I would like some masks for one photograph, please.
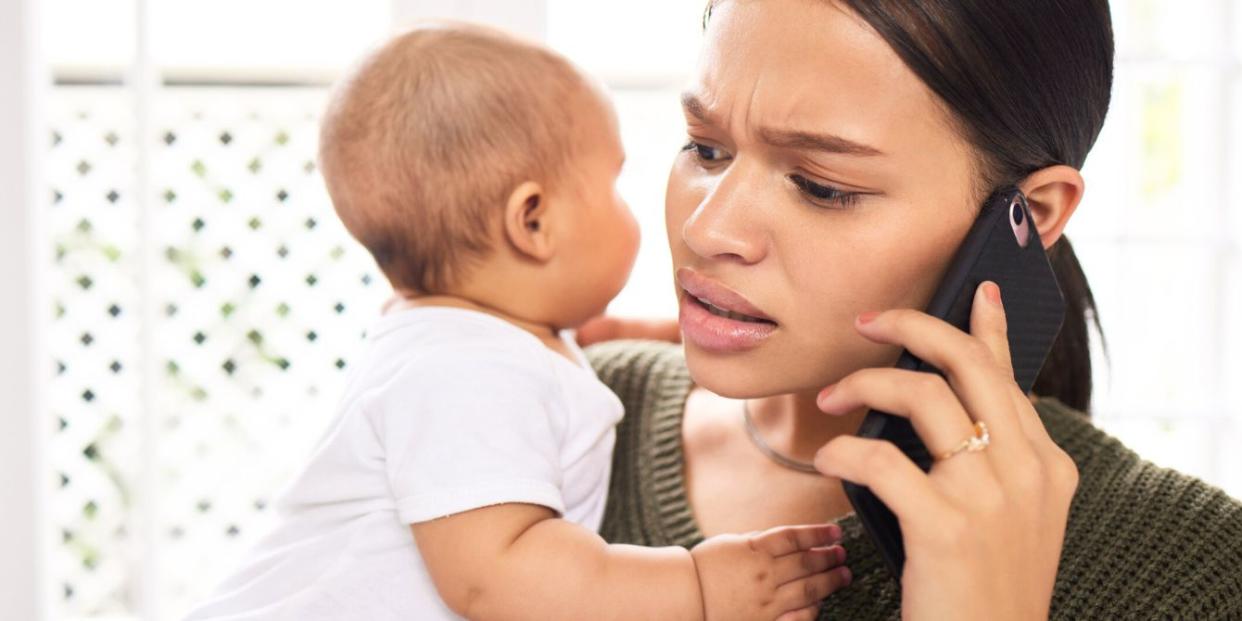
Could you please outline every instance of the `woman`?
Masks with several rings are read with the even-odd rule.
[[[718,0],[710,5],[700,65],[683,99],[689,138],[670,175],[666,208],[684,346],[617,341],[592,348],[593,364],[625,404],[603,533],[611,542],[691,546],[706,535],[757,530],[774,525],[839,520],[845,529],[853,582],[803,617],[874,618],[1230,618],[1242,617],[1242,506],[1218,490],[1142,461],[1085,419],[1091,390],[1085,314],[1094,312],[1092,298],[1062,231],[1080,201],[1085,184],[1078,172],[1104,121],[1112,75],[1111,25],[1106,1]],[[922,309],[988,193],[1012,183],[1027,195],[1036,227],[1070,302],[1070,315],[1031,396],[1019,393],[1009,368],[1002,293],[986,283],[975,296],[970,335],[910,309]],[[901,520],[908,558],[900,586],[888,575],[843,495],[841,479],[870,485]],[[938,461],[926,475],[890,445],[851,436],[870,407],[908,417]],[[890,369],[903,346],[945,371],[948,379]],[[960,451],[980,421],[988,425],[991,442],[983,451]]]

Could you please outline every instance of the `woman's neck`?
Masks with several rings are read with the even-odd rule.
[[[840,435],[852,435],[856,433],[869,409],[865,406],[844,415],[832,415],[822,412],[817,405],[818,390],[814,392],[793,393],[747,400],[751,417],[763,440],[770,447],[785,456],[798,461],[811,462],[820,447]],[[1033,405],[1040,399],[1033,392],[1026,395]]]
[[[863,408],[842,416],[824,414],[816,405],[817,392],[794,393],[748,400],[748,405],[752,419],[761,436],[770,447],[785,456],[798,461],[811,462],[819,448],[839,435],[855,434],[867,410]]]

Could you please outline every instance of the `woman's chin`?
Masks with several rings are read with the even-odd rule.
[[[687,341],[685,347],[686,364],[694,384],[720,396],[733,399],[756,398],[795,392],[805,388],[791,382],[787,367],[763,359],[759,352],[724,355],[707,351]]]

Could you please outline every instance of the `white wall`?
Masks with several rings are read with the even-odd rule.
[[[401,29],[420,19],[455,19],[486,23],[519,33],[536,40],[545,40],[547,32],[547,0],[506,0],[500,3],[493,0],[392,0],[392,17],[394,28]]]
[[[43,549],[46,539],[40,524],[44,487],[41,483],[43,438],[41,420],[33,413],[42,412],[43,373],[50,363],[41,355],[39,322],[47,306],[39,293],[42,251],[45,247],[38,223],[46,191],[39,182],[38,146],[46,136],[38,113],[47,82],[35,44],[36,0],[10,0],[0,4],[0,94],[0,170],[0,280],[0,456],[0,492],[3,496],[0,521],[0,615],[7,619],[37,620],[45,618]]]

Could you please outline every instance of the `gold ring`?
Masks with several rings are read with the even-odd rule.
[[[984,422],[980,421],[974,423],[974,434],[970,437],[962,441],[958,446],[951,450],[945,452],[937,457],[937,461],[943,461],[964,452],[978,452],[984,450],[990,443],[990,435],[987,427]]]

